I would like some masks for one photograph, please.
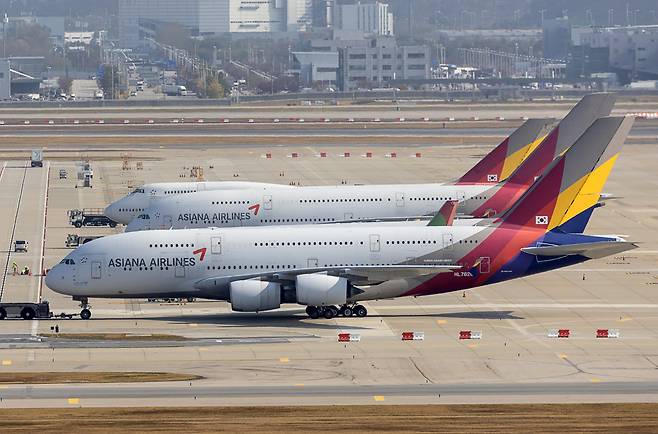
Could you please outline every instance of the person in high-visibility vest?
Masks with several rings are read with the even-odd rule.
[[[12,268],[14,277],[17,274],[18,270],[18,265],[14,262],[12,262]]]

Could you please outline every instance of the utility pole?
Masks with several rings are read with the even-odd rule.
[[[6,58],[6,26],[8,23],[8,17],[7,13],[5,13],[3,19],[3,58]]]

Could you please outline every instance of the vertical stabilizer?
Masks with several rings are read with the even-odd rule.
[[[457,181],[458,184],[496,183],[505,180],[538,145],[541,141],[543,134],[542,134],[551,123],[551,119],[530,119],[526,121],[509,136],[498,145]]]
[[[592,207],[598,202],[602,190],[634,121],[633,117],[609,117],[596,120],[566,153],[555,160],[541,177],[525,193],[501,219],[504,224],[551,230],[563,224]]]

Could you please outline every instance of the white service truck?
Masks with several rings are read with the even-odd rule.
[[[182,85],[166,84],[162,85],[162,92],[167,95],[172,96],[185,96],[187,95],[187,91],[186,87]]]

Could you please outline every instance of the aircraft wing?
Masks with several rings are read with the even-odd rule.
[[[637,248],[639,246],[633,242],[623,241],[602,241],[596,242],[550,246],[530,247],[520,249],[526,253],[537,256],[549,256],[554,257],[575,255],[579,255],[594,259],[612,255]]]
[[[391,217],[376,217],[356,219],[345,219],[319,223],[320,224],[352,223],[356,223],[391,222],[406,222],[421,221],[426,222],[432,219],[434,215],[422,215],[420,216]]]
[[[346,267],[322,267],[304,268],[281,271],[267,271],[205,278],[195,283],[195,288],[206,290],[217,288],[227,285],[234,281],[253,279],[258,279],[277,282],[294,281],[296,276],[305,274],[324,273],[329,275],[348,278],[352,284],[373,284],[394,279],[418,277],[437,274],[463,268],[458,264],[436,264],[428,265],[411,264],[407,265],[381,265]]]

